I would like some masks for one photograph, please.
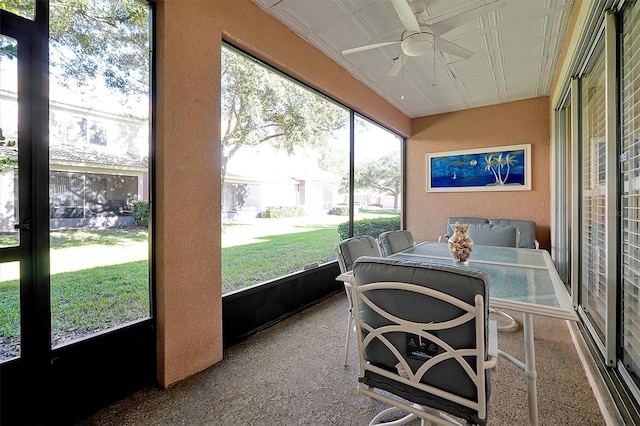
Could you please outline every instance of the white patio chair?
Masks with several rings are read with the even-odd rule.
[[[486,425],[490,382],[490,370],[496,365],[498,353],[495,324],[488,321],[488,276],[482,272],[441,265],[419,263],[389,258],[361,257],[354,263],[352,287],[359,359],[359,379],[358,392],[393,406],[379,413],[370,424],[399,425],[419,418],[424,426],[425,421],[440,424],[460,424],[453,416],[472,424]],[[406,416],[386,422],[380,422],[396,411],[407,412]],[[401,398],[391,398],[389,393]]]

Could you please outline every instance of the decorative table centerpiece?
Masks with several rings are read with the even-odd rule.
[[[464,224],[457,222],[450,225],[453,231],[452,235],[448,240],[448,245],[454,261],[466,265],[468,264],[468,260],[471,254],[473,247],[473,242],[467,233],[470,224]]]

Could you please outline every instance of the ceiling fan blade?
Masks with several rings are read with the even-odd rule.
[[[391,0],[394,7],[398,16],[402,22],[406,30],[417,32],[421,32],[419,24],[411,8],[406,0]]]
[[[345,55],[357,52],[378,48],[395,44],[400,43],[402,42],[400,41],[391,41],[389,42],[385,42],[377,43],[369,45],[362,46],[350,49],[344,50],[341,52]]]
[[[429,25],[435,36],[438,36],[452,30],[457,27],[489,13],[507,4],[504,1],[499,0],[456,15]]]
[[[439,37],[434,37],[434,49],[441,52],[451,54],[466,59],[470,58],[474,53],[458,45],[448,41]]]
[[[402,68],[403,64],[405,63],[408,58],[408,56],[404,54],[402,54],[395,60],[394,64],[391,69],[389,75],[390,76],[392,77],[397,75]]]

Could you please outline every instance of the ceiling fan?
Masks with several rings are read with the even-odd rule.
[[[486,14],[503,6],[505,1],[497,0],[428,25],[420,22],[417,16],[425,12],[427,0],[390,0],[405,29],[399,40],[377,43],[344,50],[342,54],[349,54],[396,44],[401,44],[402,53],[395,61],[389,75],[396,76],[409,56],[420,56],[435,50],[457,56],[466,59],[472,56],[472,52],[439,36],[461,25]]]

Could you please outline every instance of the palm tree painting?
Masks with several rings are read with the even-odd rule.
[[[460,191],[499,191],[530,190],[530,144],[448,152],[444,152],[427,154],[427,191],[441,192]]]

